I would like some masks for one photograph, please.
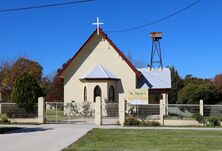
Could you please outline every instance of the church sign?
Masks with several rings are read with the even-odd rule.
[[[144,99],[142,100],[148,99],[148,89],[136,89],[134,90],[128,91],[127,97],[129,98],[127,99]]]

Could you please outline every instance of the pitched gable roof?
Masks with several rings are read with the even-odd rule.
[[[171,87],[171,73],[169,68],[163,68],[163,70],[158,70],[152,69],[151,71],[147,68],[138,68],[138,70],[142,73],[142,77],[139,79],[138,84],[138,88],[142,88],[157,89],[170,89]]]
[[[140,78],[141,75],[140,70],[139,72],[126,57],[111,40],[102,30],[103,29],[98,29],[101,31],[99,31],[109,43],[117,52],[128,65],[135,73],[138,78]],[[83,49],[93,38],[97,33],[97,30],[95,30],[92,34],[87,40],[81,47],[77,52],[65,65],[59,74],[62,78],[63,77],[66,70],[75,59],[80,53]]]

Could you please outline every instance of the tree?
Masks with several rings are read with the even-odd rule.
[[[183,82],[180,76],[179,75],[178,71],[176,70],[174,66],[172,66],[171,68],[170,66],[171,76],[171,89],[169,95],[169,103],[174,103],[172,104],[176,103],[177,99],[177,95],[179,90],[183,87]]]
[[[23,108],[28,112],[30,112],[33,108],[34,103],[37,103],[38,97],[42,96],[42,90],[40,87],[37,83],[33,75],[29,73],[25,72],[21,75],[20,75],[18,79],[17,78],[13,86],[11,97],[12,101],[18,104],[19,106]]]
[[[43,96],[47,96],[50,92],[52,88],[52,80],[47,76],[43,77],[42,76],[41,83],[40,81],[39,85],[41,88],[43,92]]]
[[[222,74],[219,74],[215,76],[213,80],[213,82],[217,89],[222,93]]]
[[[46,100],[49,102],[60,101],[62,102],[64,98],[64,91],[63,78],[60,77],[59,74],[61,70],[59,68],[57,71],[57,74],[54,78],[49,92],[46,97]]]
[[[139,59],[137,59],[133,58],[133,57],[130,51],[129,50],[126,56],[129,61],[137,68],[142,68],[146,67],[146,64],[143,58],[142,57]]]
[[[8,74],[9,76],[12,68],[13,62],[9,60],[3,60],[5,61],[1,61],[0,66],[0,91],[2,94],[2,98],[4,101],[8,100],[9,97],[10,99],[10,95],[9,95],[11,90],[8,84],[9,83],[9,79]]]
[[[0,90],[2,91],[4,98],[2,98],[8,100],[10,99],[10,95],[12,90],[13,84],[18,77],[25,72],[32,74],[37,82],[39,83],[41,82],[42,74],[42,69],[41,65],[37,62],[30,60],[24,57],[21,57],[16,60],[17,61],[11,60],[6,60],[1,62],[0,67]]]
[[[10,79],[14,80],[18,78],[18,76],[25,72],[30,73],[32,74],[35,79],[38,83],[41,81],[42,75],[42,67],[38,62],[30,60],[24,57],[21,57],[13,64],[11,74],[12,78]]]
[[[198,104],[200,99],[203,99],[205,104],[214,104],[218,103],[221,99],[221,93],[219,93],[217,89],[214,85],[212,81],[205,79],[193,78],[189,77],[185,82],[186,83],[184,87],[178,92],[178,98],[177,103],[190,104]]]

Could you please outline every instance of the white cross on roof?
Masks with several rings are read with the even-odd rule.
[[[99,35],[99,26],[105,23],[99,22],[99,17],[97,17],[97,19],[96,23],[91,23],[94,25],[96,25],[97,31],[97,35]]]

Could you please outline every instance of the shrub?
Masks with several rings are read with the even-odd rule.
[[[135,117],[130,116],[126,118],[125,121],[124,125],[140,125],[140,121],[135,118]]]
[[[215,117],[210,117],[212,118],[208,118],[208,122],[209,126],[220,126],[220,120],[219,119]]]
[[[157,121],[149,121],[149,125],[152,126],[160,126],[160,123]]]
[[[68,117],[73,116],[79,116],[80,112],[80,110],[78,106],[80,106],[74,101],[70,102],[69,102],[64,106],[66,113],[66,114]]]
[[[0,123],[9,123],[11,121],[9,121],[7,116],[4,114],[0,114]]]
[[[94,111],[91,107],[91,103],[87,101],[85,101],[84,103],[83,101],[81,108],[82,106],[82,113],[81,111],[80,115],[85,118],[88,117],[92,117],[94,113]]]
[[[151,120],[153,121],[147,120],[143,120],[140,122],[140,126],[145,126],[149,127],[149,126],[153,127],[156,126],[160,126],[160,123],[157,121]]]
[[[130,117],[132,116],[128,117],[127,117],[125,121],[125,124],[123,125],[130,125],[134,126],[132,125],[137,126],[146,126],[147,127],[152,126],[152,127],[156,126],[160,126],[160,123],[157,121],[151,120],[153,121],[147,120],[143,120],[145,119],[139,120],[138,120],[134,117]]]
[[[206,122],[204,116],[203,116],[199,113],[195,113],[192,117],[198,122],[201,124],[207,123]]]

